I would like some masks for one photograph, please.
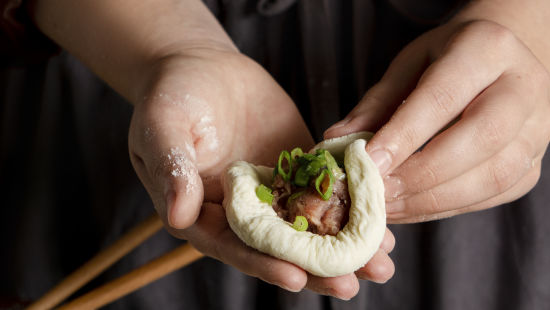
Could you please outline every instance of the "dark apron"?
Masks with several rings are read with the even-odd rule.
[[[61,54],[44,64],[1,70],[0,75],[0,194],[2,198],[2,215],[0,219],[0,296],[15,296],[28,300],[36,299],[64,277],[153,211],[152,204],[130,165],[127,152],[127,133],[132,107],[68,54]],[[398,242],[391,255],[396,265],[396,276],[383,286],[362,281],[358,297],[346,302],[308,292],[290,293],[245,275],[222,263],[206,258],[168,276],[110,305],[109,309],[409,309],[459,310],[550,309],[550,243],[545,238],[550,235],[549,217],[550,159],[546,155],[540,182],[530,193],[517,201],[498,208],[429,223],[391,226]],[[391,60],[402,47],[423,32],[442,22],[458,8],[453,1],[343,1],[339,0],[223,1],[206,1],[241,50],[262,64],[294,99],[315,137],[319,139],[326,128],[346,115],[368,88],[380,78]],[[163,231],[157,234],[86,287],[84,292],[130,270],[182,243]]]

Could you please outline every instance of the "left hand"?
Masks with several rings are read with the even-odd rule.
[[[508,29],[491,21],[473,21],[468,23],[444,25],[421,36],[410,44],[397,56],[380,82],[371,89],[345,120],[326,131],[325,136],[329,138],[363,130],[376,130],[391,116],[389,120],[376,134],[366,147],[378,166],[385,179],[388,221],[395,223],[426,221],[489,208],[517,199],[529,191],[537,183],[540,173],[541,161],[550,139],[550,78],[546,69],[525,45]]]

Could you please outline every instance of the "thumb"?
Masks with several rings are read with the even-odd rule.
[[[196,220],[200,212],[200,206],[202,205],[204,189],[198,170],[195,164],[194,151],[189,153],[190,147],[183,148],[176,146],[170,147],[166,155],[166,160],[164,172],[158,176],[159,183],[163,184],[163,191],[166,210],[166,220],[170,227],[177,229],[183,229],[192,225]]]
[[[176,229],[183,229],[192,225],[198,217],[202,203],[204,190],[196,163],[196,156],[192,141],[181,135],[169,139],[164,135],[149,134],[150,139],[135,139],[130,134],[130,155],[133,166],[153,201],[155,208],[166,225]]]

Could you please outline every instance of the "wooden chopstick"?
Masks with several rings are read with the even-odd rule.
[[[154,214],[122,236],[121,238],[99,253],[86,263],[74,272],[68,276],[52,289],[28,307],[27,310],[40,310],[53,308],[95,277],[117,261],[158,231],[163,225],[158,215]]]
[[[189,264],[202,257],[203,255],[189,244],[185,244],[158,258],[88,293],[58,308],[59,310],[86,309],[95,309],[103,306],[156,280],[176,270]]]

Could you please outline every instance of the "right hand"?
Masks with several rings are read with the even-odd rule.
[[[299,291],[305,286],[320,293],[348,299],[357,293],[359,285],[355,274],[332,278],[313,277],[295,265],[266,255],[246,246],[229,228],[221,202],[223,198],[220,176],[228,164],[236,160],[245,160],[256,164],[273,165],[280,151],[298,146],[308,150],[313,144],[313,140],[291,99],[261,67],[247,57],[237,52],[206,48],[188,49],[182,54],[163,59],[156,66],[143,101],[136,104],[130,128],[129,141],[130,156],[135,170],[148,192],[168,231],[175,236],[187,240],[203,253],[231,265],[248,274],[291,291]],[[388,229],[383,246],[367,266],[358,271],[358,276],[385,283],[393,274],[393,264],[387,254],[393,247],[393,237]]]

